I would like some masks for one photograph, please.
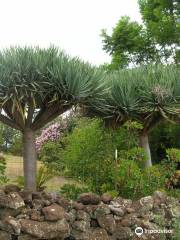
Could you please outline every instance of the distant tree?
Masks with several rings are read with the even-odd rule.
[[[139,5],[142,18],[148,32],[150,33],[151,37],[156,44],[161,56],[165,62],[173,61],[175,63],[180,63],[180,0],[139,0]]]
[[[17,133],[17,130],[13,129],[10,127],[4,124],[0,123],[0,139],[1,151],[3,151],[7,152],[8,150],[8,149],[13,142],[14,137]]]
[[[121,17],[116,26],[114,27],[111,35],[107,34],[106,30],[102,30],[103,49],[112,56],[112,61],[106,68],[110,70],[121,68],[125,68],[129,66],[136,65],[152,63],[174,63],[178,64],[180,61],[180,24],[179,20],[180,12],[180,5],[179,0],[139,0],[139,5],[144,25],[137,23],[139,22],[131,21],[129,17],[125,16]]]
[[[101,35],[103,39],[103,49],[107,52],[112,56],[112,63],[107,67],[111,70],[121,68],[125,68],[129,66],[129,64],[133,64],[137,65],[138,64],[147,63],[155,61],[158,61],[158,53],[152,40],[146,30],[143,26],[136,22],[132,22],[129,17],[123,15],[113,30],[111,37],[107,34],[106,30],[102,30],[102,34]]]
[[[12,153],[16,155],[22,155],[22,145],[21,134],[18,130],[14,129],[11,127],[0,122],[0,151],[2,151],[8,153]]]
[[[24,166],[25,188],[27,190],[36,190],[36,165],[35,132],[46,124],[54,119],[59,115],[65,112],[74,105],[78,104],[91,104],[91,100],[98,99],[103,91],[99,81],[101,78],[101,74],[96,69],[86,64],[75,58],[72,59],[68,56],[61,52],[55,47],[51,47],[47,49],[33,48],[24,47],[26,48],[11,48],[0,52],[0,121],[9,126],[22,132],[23,138],[23,152]]]

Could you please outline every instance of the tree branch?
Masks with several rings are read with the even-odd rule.
[[[56,103],[46,108],[37,115],[34,121],[31,126],[31,129],[35,131],[39,129],[45,125],[49,122],[55,119],[55,118],[69,109],[70,109],[71,105],[70,104],[66,105],[61,105],[61,104],[56,102]]]
[[[154,114],[150,119],[149,118],[146,122],[145,120],[143,131],[142,129],[142,132],[146,132],[147,133],[148,132],[156,125],[163,119],[161,115],[159,114],[155,116]]]
[[[1,114],[0,115],[0,121],[9,126],[15,129],[22,131],[22,129],[11,119],[10,119],[7,117]]]
[[[31,97],[28,102],[29,102],[28,110],[27,115],[27,117],[25,123],[26,127],[29,127],[32,123],[32,121],[34,113],[35,107],[33,105],[33,101]]]
[[[13,114],[11,110],[12,106],[12,103],[8,101],[3,107],[4,110],[10,119],[15,122],[17,126],[19,126],[20,129],[24,129],[25,125],[22,117],[20,113],[16,108],[16,110]]]

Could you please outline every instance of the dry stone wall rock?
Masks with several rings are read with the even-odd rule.
[[[47,240],[121,240],[135,240],[140,238],[135,233],[136,227],[142,227],[144,231],[142,239],[146,240],[155,239],[173,239],[173,235],[169,233],[163,235],[158,233],[147,234],[147,231],[151,231],[159,229],[173,230],[175,222],[180,222],[180,203],[179,199],[172,198],[161,192],[155,192],[152,196],[148,196],[135,201],[128,199],[124,199],[120,197],[113,199],[107,195],[100,196],[90,193],[85,193],[79,196],[78,201],[69,201],[62,196],[56,193],[49,194],[45,192],[28,192],[22,191],[14,185],[10,185],[0,189],[0,240],[38,240],[42,239]]]

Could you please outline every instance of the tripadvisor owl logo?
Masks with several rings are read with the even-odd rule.
[[[135,233],[139,238],[143,233],[148,234],[162,234],[160,233],[167,234],[172,234],[173,232],[173,230],[171,229],[144,229],[144,231],[142,227],[138,227],[135,229]]]
[[[135,233],[139,238],[143,233],[144,232],[142,227],[137,227],[135,230]]]

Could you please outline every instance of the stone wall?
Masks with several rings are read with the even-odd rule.
[[[141,235],[141,239],[172,239],[172,233],[161,234],[159,233],[147,233],[148,230],[173,230],[173,226],[174,222],[180,221],[180,202],[176,199],[168,197],[162,192],[155,192],[153,196],[148,196],[136,201],[119,197],[113,200],[107,195],[99,196],[90,193],[82,194],[76,202],[67,200],[57,194],[48,194],[44,192],[28,192],[22,191],[16,186],[10,185],[0,189],[0,240],[26,240],[49,239],[60,240],[64,239],[69,240],[101,240],[140,239],[135,233],[136,227],[142,227],[145,232]]]

